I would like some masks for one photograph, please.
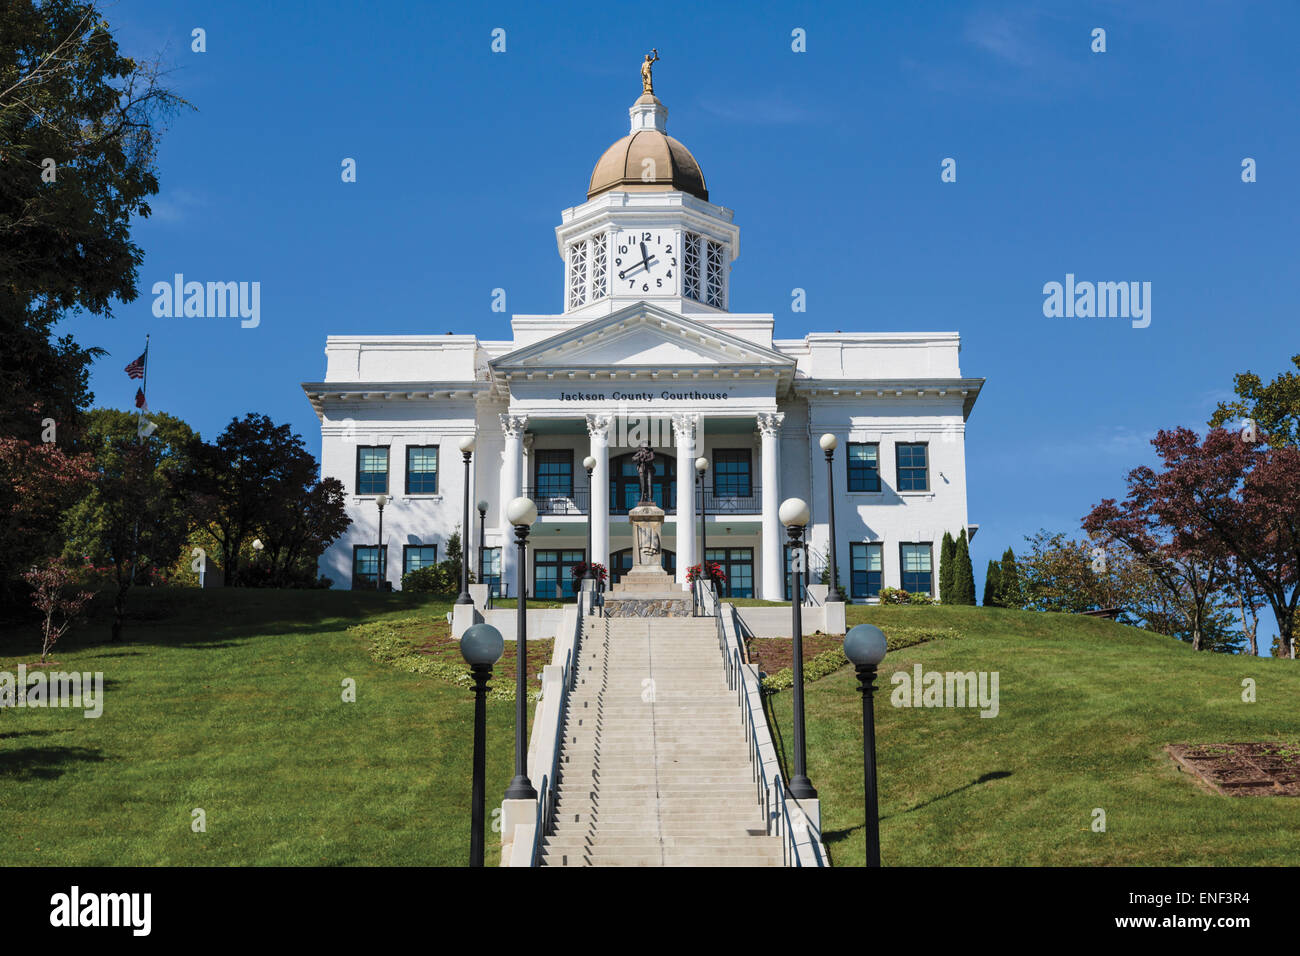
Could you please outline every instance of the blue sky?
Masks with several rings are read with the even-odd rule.
[[[162,191],[134,234],[146,253],[137,301],[116,308],[114,319],[76,318],[64,324],[79,340],[109,349],[92,378],[98,404],[127,407],[136,387],[121,371],[151,333],[150,406],[182,416],[210,438],[232,417],[254,409],[292,425],[318,451],[317,421],[298,383],[323,378],[326,334],[473,331],[486,338],[508,338],[508,316],[490,311],[492,289],[505,288],[509,312],[559,312],[563,279],[553,231],[563,208],[581,203],[595,159],[625,131],[643,53],[657,46],[656,92],[670,109],[668,131],[689,146],[703,167],[712,200],[735,210],[743,247],[732,273],[732,309],[775,313],[779,338],[819,331],[960,330],[963,373],[988,378],[967,430],[970,519],[982,525],[973,550],[980,585],[986,560],[1041,527],[1077,531],[1079,519],[1100,497],[1122,493],[1124,472],[1147,458],[1156,428],[1203,424],[1238,370],[1273,377],[1297,349],[1295,291],[1300,280],[1296,238],[1300,5],[1289,3],[503,4],[121,2],[106,13],[129,54],[164,58],[172,86],[198,109],[175,118],[158,155]],[[150,286],[179,272],[192,279],[261,282],[261,326],[245,330],[233,319],[154,318]],[[1122,319],[1044,318],[1042,286],[1070,272],[1082,280],[1151,282],[1152,324],[1141,330]],[[358,183],[340,182],[342,158],[358,160]],[[957,183],[940,182],[940,161],[957,159]],[[1258,182],[1241,182],[1242,158],[1257,160]],[[790,311],[793,288],[807,290],[807,313]],[[207,53],[190,52],[193,28],[206,30]],[[491,30],[506,29],[506,53],[491,53]],[[1090,52],[1093,28],[1106,29],[1106,53]],[[791,52],[792,29],[806,30],[807,53]]]

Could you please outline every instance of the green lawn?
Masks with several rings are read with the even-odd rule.
[[[312,591],[155,589],[132,593],[133,616],[122,644],[109,644],[106,625],[94,624],[74,633],[52,655],[66,670],[103,671],[106,684],[103,716],[86,720],[78,710],[0,710],[0,823],[10,864],[77,865],[395,864],[400,865],[463,865],[468,858],[472,712],[472,692],[372,662],[366,640],[345,629],[352,624],[386,618],[444,620],[449,604],[415,595]],[[513,772],[513,703],[491,701],[488,709],[487,798],[489,818]],[[35,632],[7,634],[0,646],[0,671],[37,659]],[[207,833],[191,832],[191,810],[206,811]],[[342,702],[343,679],[356,679],[357,702]],[[499,856],[499,835],[488,830],[488,864]]]
[[[468,848],[471,695],[468,690],[372,661],[366,638],[347,627],[379,620],[425,619],[436,638],[449,605],[416,595],[333,592],[155,590],[135,593],[126,642],[109,645],[103,622],[77,632],[53,655],[62,668],[105,672],[104,716],[90,721],[74,710],[0,710],[0,829],[12,864],[336,864],[463,865]],[[1214,797],[1197,786],[1162,753],[1166,742],[1296,741],[1300,672],[1292,662],[1200,655],[1173,641],[1089,618],[972,608],[852,607],[848,619],[915,629],[949,629],[957,635],[890,652],[877,693],[883,854],[886,864],[1292,864],[1300,855],[1295,799]],[[837,865],[862,863],[860,703],[850,667],[808,686],[809,775],[821,792],[826,839]],[[972,710],[896,709],[889,704],[890,673],[918,663],[928,670],[998,670],[1001,714],[985,720]],[[489,703],[488,809],[498,802],[512,771],[513,703]],[[35,633],[0,638],[0,671],[35,660]],[[788,747],[790,693],[773,696],[780,747]],[[1257,680],[1258,704],[1241,702],[1241,679]],[[341,681],[357,680],[357,703],[341,702]],[[191,810],[206,810],[207,833],[191,832]],[[1107,833],[1091,832],[1094,807],[1107,813]],[[488,831],[488,863],[498,856],[498,835]]]
[[[952,628],[959,636],[892,651],[882,667],[876,696],[882,860],[885,865],[1293,865],[1300,857],[1300,804],[1293,798],[1230,798],[1211,795],[1178,770],[1163,751],[1164,744],[1272,740],[1294,742],[1300,737],[1300,670],[1293,662],[1195,653],[1184,643],[1085,617],[979,608],[849,607],[849,625],[869,621],[889,631],[890,625]],[[835,865],[861,865],[864,859],[860,697],[851,666],[806,687],[808,773],[821,798],[824,834]],[[982,719],[975,710],[892,707],[890,674],[919,664],[927,671],[997,671],[1000,675],[1000,715]],[[791,694],[785,690],[769,700],[786,758],[790,744]],[[1257,703],[1242,702],[1242,679],[1256,679]],[[1106,833],[1092,832],[1094,807],[1106,811]]]

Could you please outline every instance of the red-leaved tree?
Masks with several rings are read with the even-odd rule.
[[[1190,628],[1193,650],[1202,651],[1207,609],[1213,596],[1221,587],[1227,568],[1227,554],[1222,540],[1187,510],[1187,503],[1179,496],[1171,494],[1173,487],[1165,480],[1167,476],[1148,467],[1131,470],[1127,478],[1129,493],[1123,502],[1105,498],[1083,519],[1082,528],[1095,539],[1114,540],[1126,546],[1140,564],[1167,593],[1173,605],[1181,607]]]
[[[1135,469],[1150,492],[1149,508],[1159,521],[1190,541],[1204,542],[1211,536],[1248,571],[1275,615],[1282,655],[1295,658],[1296,614],[1300,599],[1300,448],[1244,442],[1238,433],[1214,428],[1202,440],[1188,428],[1159,432],[1153,442],[1165,468],[1159,474],[1149,469]]]
[[[50,651],[93,597],[93,592],[75,590],[76,580],[73,570],[59,558],[47,559],[43,564],[24,573],[23,577],[33,589],[32,604],[42,615],[42,640],[41,663],[45,663]]]

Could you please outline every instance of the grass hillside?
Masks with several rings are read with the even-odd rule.
[[[62,670],[103,671],[106,684],[103,715],[89,720],[76,710],[0,709],[0,832],[6,835],[6,862],[12,865],[127,865],[348,864],[463,865],[468,861],[472,712],[472,691],[374,662],[366,637],[346,628],[361,621],[423,619],[435,633],[451,605],[412,595],[309,591],[155,589],[132,592],[133,615],[122,644],[109,644],[106,623],[76,631],[52,655]],[[487,786],[489,815],[509,781],[513,764],[513,702],[488,702]],[[35,630],[17,634],[11,627],[0,642],[0,670],[10,671],[39,657]],[[207,833],[191,832],[191,811],[206,812]],[[343,679],[356,680],[356,703],[342,702]],[[499,856],[499,834],[487,833],[488,862]],[[498,664],[495,686],[512,681]]]
[[[153,590],[134,593],[126,641],[110,645],[106,620],[73,633],[52,655],[62,668],[105,672],[104,716],[91,720],[72,710],[0,709],[0,823],[10,864],[76,865],[149,864],[464,865],[468,854],[472,694],[434,676],[376,662],[363,623],[416,621],[393,629],[386,659],[412,660],[393,650],[445,633],[447,604],[415,595],[332,592]],[[957,635],[890,652],[877,695],[883,857],[886,864],[1283,864],[1300,859],[1296,800],[1213,797],[1176,769],[1161,749],[1167,743],[1297,740],[1300,669],[1291,662],[1196,654],[1184,645],[1101,620],[977,608],[851,608],[851,617],[898,630],[936,629]],[[862,863],[860,703],[850,667],[808,685],[810,776],[821,792],[826,838],[838,866]],[[928,670],[998,670],[1001,713],[984,720],[973,710],[894,709],[889,674],[918,663]],[[513,702],[493,699],[488,705],[488,809],[498,802],[512,771]],[[8,627],[0,638],[0,672],[36,660],[37,634]],[[780,745],[788,745],[790,693],[771,697]],[[1242,678],[1257,680],[1258,704],[1241,702]],[[191,832],[191,810],[206,811],[207,833]],[[356,680],[357,703],[341,702],[343,679]],[[1107,813],[1107,833],[1091,832],[1093,809]],[[488,832],[488,860],[495,861],[500,837]],[[447,661],[445,646],[424,660]],[[499,664],[495,686],[511,682]]]
[[[1289,661],[1195,653],[1186,644],[1109,622],[1085,617],[969,607],[850,607],[848,624],[947,628],[959,635],[890,652],[877,680],[876,709],[882,862],[887,865],[1292,865],[1300,858],[1300,803],[1285,797],[1228,798],[1210,794],[1174,765],[1163,749],[1166,744],[1300,740],[1300,667]],[[861,865],[864,859],[860,696],[851,666],[807,686],[808,772],[821,798],[825,838],[836,865]],[[995,718],[981,718],[976,710],[892,707],[891,675],[920,663],[925,671],[998,671],[1001,710]],[[790,746],[791,694],[785,690],[769,699],[781,748]],[[1256,681],[1257,703],[1242,702],[1242,680]],[[1094,808],[1105,810],[1106,833],[1092,831]]]

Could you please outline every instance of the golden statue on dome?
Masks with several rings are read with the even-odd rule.
[[[641,67],[641,74],[643,85],[643,93],[653,95],[654,91],[653,88],[652,65],[659,60],[657,49],[652,49],[651,54],[645,55],[645,59]]]

